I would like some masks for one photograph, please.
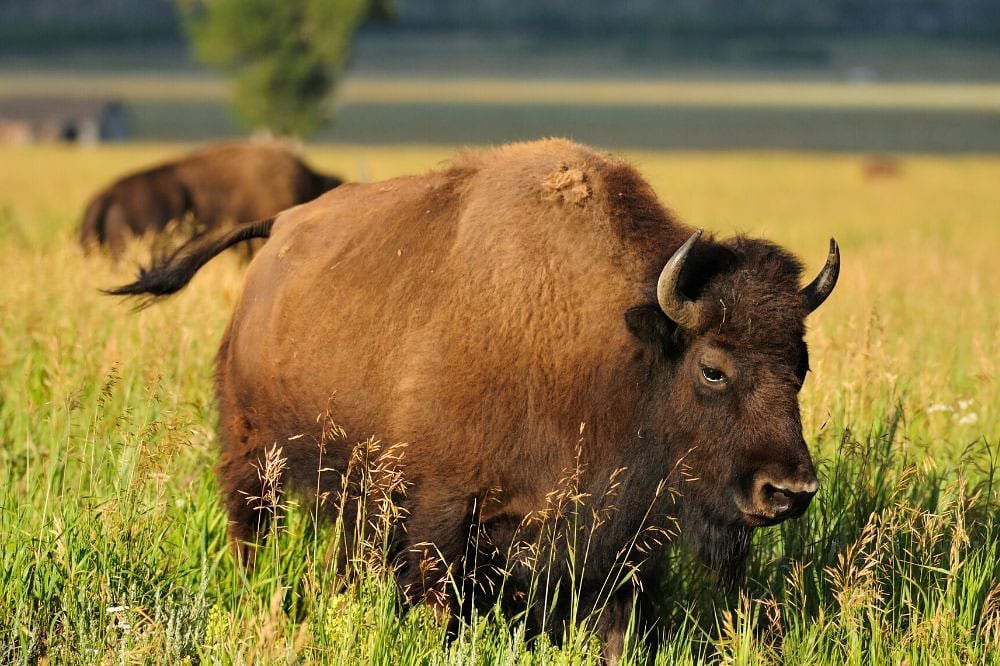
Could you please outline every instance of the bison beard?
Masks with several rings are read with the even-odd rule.
[[[281,487],[334,494],[354,459],[351,444],[373,437],[406,448],[395,464],[409,486],[400,498],[405,517],[389,543],[405,598],[434,602],[457,618],[497,603],[509,611],[526,610],[529,627],[561,634],[570,617],[568,580],[578,586],[579,618],[590,613],[612,659],[619,654],[633,602],[637,604],[639,636],[656,625],[655,605],[646,598],[661,577],[664,552],[677,533],[730,585],[740,577],[754,528],[801,515],[819,488],[800,424],[798,397],[808,366],[804,319],[831,294],[839,273],[839,250],[832,240],[826,266],[806,287],[800,287],[801,265],[793,255],[768,241],[739,237],[718,241],[679,223],[659,202],[649,185],[624,161],[566,141],[550,140],[461,155],[445,170],[381,183],[347,185],[274,218],[196,239],[113,294],[154,298],[177,292],[213,255],[251,237],[269,239],[252,262],[216,361],[222,451],[219,475],[236,553],[251,566],[262,518],[245,500],[261,493],[255,463],[279,445],[286,459]],[[538,581],[563,588],[551,615],[531,599],[531,584]],[[339,426],[333,439],[316,416],[330,413]],[[585,545],[585,564],[567,557],[574,541]],[[450,573],[469,593],[458,599],[445,579]],[[541,558],[519,543],[542,544],[552,556]],[[630,585],[607,588],[610,578],[628,578]],[[509,573],[510,585],[498,585],[499,570]]]
[[[743,575],[752,540],[753,528],[724,519],[712,514],[706,507],[695,502],[681,502],[680,532],[686,544],[693,549],[704,564],[718,573],[721,582],[727,587],[732,588],[739,583]]]

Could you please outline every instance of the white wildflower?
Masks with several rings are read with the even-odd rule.
[[[931,414],[941,412],[952,412],[954,411],[952,407],[946,404],[942,403],[937,403],[932,405],[926,409],[926,414]]]
[[[963,400],[958,400],[958,406],[959,410],[964,411],[968,409],[973,403],[973,399],[967,399]]]
[[[958,419],[958,425],[970,425],[976,423],[978,420],[978,414],[974,412],[970,412],[965,414]]]

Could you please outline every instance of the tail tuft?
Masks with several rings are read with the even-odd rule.
[[[144,309],[158,300],[181,290],[190,280],[199,267],[190,270],[185,267],[174,264],[168,259],[156,261],[148,267],[140,267],[136,279],[131,283],[108,289],[100,290],[107,295],[134,298],[139,298],[136,309]]]
[[[178,292],[186,286],[201,267],[218,254],[235,244],[255,238],[268,238],[274,222],[274,217],[261,221],[245,223],[225,229],[209,231],[186,242],[165,259],[154,260],[149,268],[140,268],[137,278],[132,283],[101,291],[108,295],[142,299],[137,303],[137,309],[145,308],[162,298]]]

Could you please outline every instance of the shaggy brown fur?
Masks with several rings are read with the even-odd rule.
[[[254,144],[232,143],[202,149],[161,165],[123,177],[97,194],[87,206],[80,230],[80,243],[86,249],[100,245],[114,256],[119,255],[130,238],[161,232],[173,221],[182,221],[190,213],[195,228],[202,230],[263,218],[300,203],[310,200],[342,183],[339,178],[314,172],[286,148],[278,144]]]
[[[476,558],[499,560],[525,587],[529,571],[502,560],[512,541],[548,503],[569,470],[578,470],[577,491],[592,498],[579,528],[589,535],[587,568],[578,579],[583,613],[597,608],[611,654],[619,649],[633,593],[625,590],[602,603],[599,591],[623,557],[652,583],[660,549],[629,550],[630,539],[650,530],[679,531],[707,562],[731,576],[740,569],[754,528],[803,511],[816,482],[801,431],[797,398],[808,364],[803,336],[809,307],[800,290],[800,262],[771,242],[742,238],[698,241],[683,269],[681,287],[706,308],[697,330],[682,330],[657,306],[656,281],[666,261],[693,232],[661,207],[649,185],[624,161],[560,139],[460,155],[447,170],[371,184],[349,184],[265,223],[188,248],[115,293],[160,295],[178,290],[213,254],[247,236],[271,234],[252,264],[219,352],[217,374],[222,456],[219,471],[233,539],[249,561],[262,519],[246,497],[259,494],[258,462],[276,442],[287,458],[284,487],[317,488],[319,415],[330,411],[348,437],[327,443],[321,487],[335,491],[354,443],[373,435],[388,443],[406,443],[401,464],[407,481],[405,530],[397,532],[398,581],[411,600],[434,594],[456,614],[462,611],[438,578],[445,572],[421,561],[433,550],[458,571],[466,571],[473,525],[495,546]],[[792,514],[763,515],[750,488],[765,470],[773,478],[813,488]],[[725,387],[708,384],[702,372],[709,361],[729,375]],[[566,586],[566,571],[556,566],[548,580]],[[639,619],[648,626],[657,619],[647,610]],[[497,600],[480,591],[485,606]]]

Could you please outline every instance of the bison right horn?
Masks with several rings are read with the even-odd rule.
[[[663,312],[680,327],[689,330],[696,327],[700,319],[701,309],[698,303],[690,299],[681,292],[679,285],[679,280],[684,264],[691,249],[701,236],[704,230],[698,229],[691,236],[668,260],[659,277],[657,285],[657,297],[658,303]]]
[[[806,301],[809,312],[814,311],[824,302],[831,293],[836,285],[839,276],[840,266],[840,258],[839,247],[835,239],[830,239],[828,256],[825,266],[810,284],[802,288],[800,292]]]

